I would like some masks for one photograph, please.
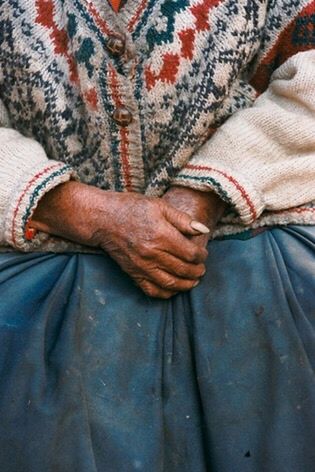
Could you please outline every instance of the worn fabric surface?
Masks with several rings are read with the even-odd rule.
[[[1,472],[127,472],[135,470],[150,472],[258,472],[310,472],[314,470],[315,404],[314,368],[315,364],[315,229],[311,227],[272,228],[248,240],[234,239],[210,242],[209,248],[208,271],[201,284],[190,293],[179,295],[169,301],[154,300],[143,295],[108,256],[87,254],[0,254],[0,456]]]

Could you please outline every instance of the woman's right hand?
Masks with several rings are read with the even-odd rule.
[[[100,247],[109,254],[146,294],[153,297],[168,298],[180,291],[186,291],[196,285],[205,271],[204,263],[208,252],[188,238],[198,234],[190,225],[192,218],[186,214],[175,209],[162,199],[148,197],[135,193],[122,193],[103,190],[77,182],[71,181],[57,187],[46,194],[40,202],[32,218],[32,226],[39,230],[94,247]]]

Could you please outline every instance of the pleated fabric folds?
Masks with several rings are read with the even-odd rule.
[[[127,472],[131,471],[160,472],[312,472],[315,464],[315,256],[315,227],[270,228],[250,240],[231,239],[210,242],[206,274],[200,284],[189,293],[180,294],[168,301],[152,299],[144,295],[108,256],[91,254],[8,253],[0,256],[0,472]]]

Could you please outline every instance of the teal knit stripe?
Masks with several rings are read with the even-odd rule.
[[[30,197],[29,203],[22,218],[23,227],[25,226],[31,214],[34,204],[42,193],[42,192],[48,184],[57,178],[67,173],[72,169],[69,165],[64,165],[64,166],[60,168],[52,173],[47,177],[39,184],[36,186]]]
[[[203,177],[183,174],[180,174],[177,178],[177,179],[192,180],[210,184],[214,189],[219,196],[226,202],[230,204],[232,204],[232,202],[226,191],[222,188],[221,184],[213,178],[211,177],[201,176]]]

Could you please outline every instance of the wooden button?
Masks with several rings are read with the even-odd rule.
[[[111,54],[115,56],[122,56],[125,50],[125,42],[123,38],[115,36],[109,36],[106,46],[108,50]]]
[[[123,127],[124,127],[128,126],[131,123],[132,119],[132,115],[130,112],[130,111],[123,107],[117,107],[114,111],[113,115],[112,116],[113,120],[119,125]]]

